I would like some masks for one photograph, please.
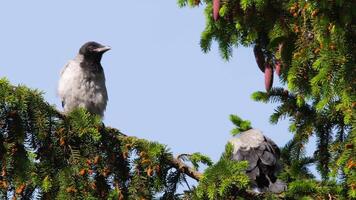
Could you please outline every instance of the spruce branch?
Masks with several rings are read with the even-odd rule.
[[[192,178],[197,181],[199,181],[202,176],[202,173],[194,169],[188,165],[184,162],[181,160],[184,160],[183,157],[188,157],[193,155],[191,154],[181,154],[174,158],[173,156],[167,161],[169,161],[168,165],[169,165],[177,170],[181,173],[186,175]],[[132,136],[129,136],[123,133],[119,130],[115,128],[109,126],[105,126],[103,123],[103,128],[112,133],[117,133],[120,137],[133,138]],[[56,116],[66,121],[67,117],[63,112],[56,110],[55,109]]]
[[[199,181],[201,179],[202,175],[203,174],[195,170],[182,161],[179,157],[175,158],[171,158],[170,163],[170,165],[182,173],[183,173],[196,180],[197,181]]]

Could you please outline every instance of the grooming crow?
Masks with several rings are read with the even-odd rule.
[[[276,175],[280,169],[278,162],[280,155],[280,151],[277,145],[270,139],[262,134],[262,132],[256,129],[251,129],[241,133],[236,137],[232,138],[229,142],[233,145],[233,152],[232,159],[240,161],[245,160],[249,162],[249,165],[247,169],[246,173],[249,177],[254,187],[260,191],[269,191],[274,193],[278,193],[283,192],[286,188],[286,184],[283,182],[277,179]]]
[[[62,100],[62,104],[65,113],[67,113],[78,107],[82,107],[87,109],[91,113],[100,115],[102,118],[107,104],[108,98],[105,82],[104,72],[100,62],[103,54],[111,48],[95,42],[87,42],[81,47],[77,56],[66,64],[61,72],[58,89],[58,94]]]

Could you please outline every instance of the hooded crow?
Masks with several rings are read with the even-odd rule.
[[[229,140],[229,142],[233,145],[233,149],[232,160],[240,161],[245,160],[249,162],[249,165],[246,171],[246,173],[249,177],[254,188],[258,191],[269,191],[275,193],[280,193],[286,190],[286,184],[282,181],[277,178],[277,173],[282,169],[279,163],[280,151],[277,145],[269,138],[263,135],[261,131],[257,129],[251,129],[241,133]]]
[[[90,113],[98,115],[102,117],[106,108],[108,97],[106,88],[104,71],[100,62],[103,54],[107,51],[111,49],[109,46],[105,46],[95,42],[87,42],[80,48],[79,52],[75,58],[71,60],[65,65],[60,74],[60,78],[58,88],[58,94],[61,99],[64,112],[67,113],[78,107],[82,107],[88,110]]]

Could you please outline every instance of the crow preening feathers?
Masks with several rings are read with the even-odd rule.
[[[108,98],[105,82],[105,75],[102,66],[100,62],[103,54],[110,49],[110,47],[102,45],[96,42],[87,42],[81,47],[77,56],[66,64],[61,72],[58,88],[58,94],[62,101],[62,105],[65,113],[67,113],[78,107],[82,107],[86,109],[91,113],[99,115],[103,117],[105,109],[107,104]]]
[[[268,191],[276,193],[280,193],[286,189],[286,184],[281,181],[277,179],[276,175],[280,168],[278,161],[280,156],[280,151],[277,145],[270,139],[262,134],[262,132],[256,129],[251,129],[241,133],[236,137],[232,138],[229,142],[233,145],[233,152],[232,159],[239,161],[245,160],[249,162],[249,165],[246,171],[246,173],[249,177],[254,187],[261,191]]]

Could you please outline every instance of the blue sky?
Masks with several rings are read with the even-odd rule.
[[[106,125],[118,128],[126,134],[160,142],[167,145],[175,154],[197,152],[210,156],[215,162],[223,151],[233,126],[228,118],[230,114],[236,114],[252,122],[253,127],[260,129],[280,146],[284,145],[292,136],[288,131],[288,122],[284,121],[276,125],[271,125],[268,121],[269,116],[273,111],[275,105],[253,102],[249,96],[255,91],[264,89],[264,78],[257,66],[250,48],[235,49],[233,58],[228,63],[222,60],[214,43],[211,52],[204,54],[199,47],[200,36],[205,24],[203,8],[179,8],[175,0],[135,1],[110,0],[104,1],[65,0],[53,2],[42,0],[24,1],[14,0],[0,2],[1,45],[0,76],[6,76],[13,84],[22,84],[44,91],[46,100],[60,108],[60,102],[56,94],[56,89],[60,70],[67,61],[75,56],[80,46],[86,41],[93,40],[112,46],[112,50],[104,55],[102,62],[106,75],[109,101],[104,121]],[[276,76],[274,84],[279,84]]]

